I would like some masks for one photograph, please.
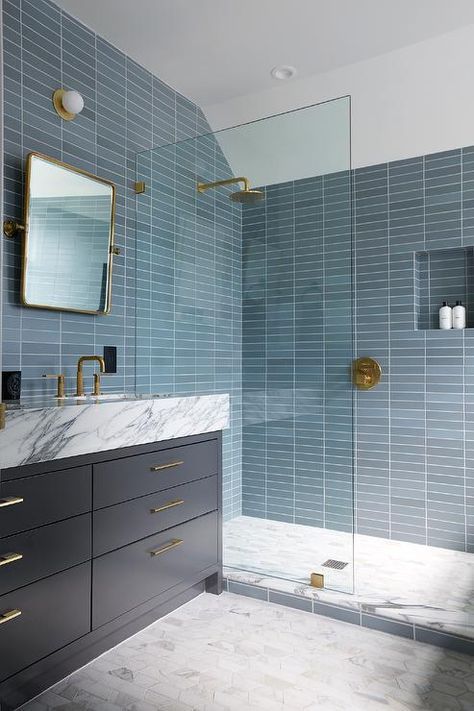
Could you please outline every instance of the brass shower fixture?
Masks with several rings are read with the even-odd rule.
[[[245,177],[236,177],[208,183],[197,182],[197,192],[202,193],[209,189],[242,182],[244,186],[243,190],[238,191],[230,194],[230,199],[237,203],[246,204],[252,204],[264,198],[264,193],[259,190],[251,189],[249,179]]]

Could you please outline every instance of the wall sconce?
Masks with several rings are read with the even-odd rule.
[[[84,100],[81,94],[75,90],[55,89],[52,99],[54,108],[60,117],[68,121],[72,120],[84,109]]]

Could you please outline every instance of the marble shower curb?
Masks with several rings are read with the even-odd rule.
[[[469,638],[435,630],[435,629],[409,622],[399,622],[372,612],[367,614],[359,604],[358,609],[331,603],[321,602],[303,595],[297,595],[280,591],[276,588],[266,587],[256,584],[240,582],[224,576],[224,590],[232,593],[266,601],[305,611],[313,614],[317,614],[348,623],[425,643],[456,652],[474,656],[474,640]]]

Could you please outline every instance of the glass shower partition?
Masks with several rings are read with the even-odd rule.
[[[146,183],[145,191],[137,196],[137,389],[142,392],[197,394],[228,392],[231,397],[231,427],[224,435],[224,564],[229,577],[258,583],[276,577],[297,584],[310,584],[312,572],[324,576],[324,587],[353,592],[354,473],[353,468],[353,390],[350,376],[353,353],[352,244],[350,150],[350,99],[343,98],[167,145],[137,156],[137,180]]]

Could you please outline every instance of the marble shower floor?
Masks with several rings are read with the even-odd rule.
[[[354,536],[354,560],[352,556],[352,534],[301,525],[241,516],[224,523],[224,559],[226,576],[231,579],[307,596],[326,602],[374,613],[399,620],[426,626],[439,630],[474,638],[474,554],[360,535]],[[308,586],[310,571],[324,572],[326,583],[324,591]],[[322,562],[331,558],[348,562],[348,566],[341,571],[321,567]]]
[[[204,594],[113,649],[23,707],[23,711],[170,711],[241,711],[248,709],[272,711],[471,711],[474,707],[474,659],[460,654],[269,603],[225,593],[219,597]]]

